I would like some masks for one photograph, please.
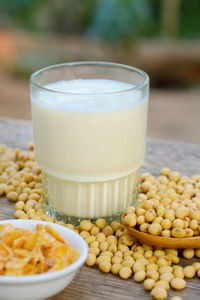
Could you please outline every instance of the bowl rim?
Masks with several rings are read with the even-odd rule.
[[[88,247],[86,243],[82,237],[78,234],[72,230],[64,226],[59,224],[36,220],[11,219],[6,219],[8,220],[0,220],[0,225],[3,224],[11,224],[14,226],[18,226],[20,229],[20,224],[23,224],[28,222],[36,226],[38,224],[49,225],[51,226],[60,232],[59,229],[61,227],[67,232],[74,236],[74,238],[79,241],[78,242],[80,245],[80,254],[76,261],[63,269],[57,271],[51,272],[47,272],[39,274],[32,275],[14,276],[10,276],[0,275],[0,284],[8,284],[30,283],[34,283],[44,281],[49,281],[63,277],[69,275],[80,268],[84,263],[86,259],[88,252]]]

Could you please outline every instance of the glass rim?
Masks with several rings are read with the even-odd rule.
[[[110,62],[98,61],[82,61],[78,62],[70,62],[51,65],[40,69],[32,73],[29,79],[30,84],[37,88],[47,92],[55,93],[78,96],[101,95],[116,94],[139,90],[145,87],[149,84],[149,77],[146,72],[138,68],[123,64]],[[72,67],[74,66],[96,66],[113,67],[120,68],[126,70],[130,72],[135,72],[140,74],[143,78],[143,82],[137,85],[117,91],[107,92],[101,92],[83,93],[71,92],[56,90],[51,89],[37,83],[36,84],[35,78],[43,72],[54,69],[57,69],[65,67]]]

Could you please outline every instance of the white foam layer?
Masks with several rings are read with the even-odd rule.
[[[141,91],[134,90],[134,85],[127,83],[123,82],[104,79],[73,79],[75,80],[63,81],[56,82],[43,86],[51,91],[47,91],[41,90],[31,99],[41,105],[48,106],[48,107],[56,110],[83,111],[110,111],[122,109],[137,105],[146,100],[147,99],[143,99]],[[52,91],[59,92],[55,93],[50,92]]]
[[[60,81],[45,85],[46,88],[57,91],[70,93],[83,94],[107,93],[110,93],[122,91],[130,89],[134,87],[133,85],[125,82],[109,80],[105,79],[73,79],[75,80],[71,80],[65,81],[67,80]]]

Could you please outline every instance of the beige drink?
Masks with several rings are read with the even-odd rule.
[[[30,80],[33,128],[36,159],[42,170],[42,189],[45,212],[57,220],[78,224],[81,219],[89,218],[93,220],[103,216],[109,222],[113,219],[119,219],[125,207],[137,201],[139,169],[144,161],[149,84],[148,76],[143,71],[129,66],[106,62],[70,62],[45,68],[33,73]]]
[[[44,87],[61,92],[66,91],[71,93],[77,91],[85,96],[67,94],[63,102],[63,95],[54,94],[48,97],[41,92],[34,99],[32,96],[32,114],[36,155],[37,161],[43,171],[43,181],[45,182],[46,192],[44,196],[48,198],[48,204],[59,213],[80,218],[93,218],[110,216],[122,212],[124,208],[132,202],[137,183],[137,171],[143,163],[145,152],[145,145],[147,109],[147,99],[143,99],[140,91],[130,90],[133,86],[129,84],[105,79],[60,81]],[[109,93],[103,99],[94,94],[92,100],[88,98],[88,94],[101,92]],[[126,90],[130,89],[128,95],[123,93],[111,94],[113,92]]]

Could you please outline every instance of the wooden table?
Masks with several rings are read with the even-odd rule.
[[[84,265],[76,276],[72,283],[61,293],[51,298],[53,300],[76,300],[115,299],[121,300],[134,299],[151,299],[149,293],[145,292],[142,285],[134,282],[132,278],[128,280],[123,280],[118,277],[111,274],[107,274],[101,273],[96,267],[90,268]],[[148,139],[147,144],[147,152],[145,164],[142,168],[142,171],[148,171],[157,176],[161,167],[166,166],[190,176],[195,173],[200,173],[200,145],[196,145],[180,143],[175,143],[158,140]],[[12,147],[21,147],[26,149],[28,142],[32,141],[32,134],[31,123],[23,121],[19,121],[11,119],[6,119],[0,118],[0,142]],[[178,295],[182,296],[184,300],[189,299],[200,299],[200,282],[197,277],[187,281],[187,287],[183,292],[169,291],[168,299],[174,295]],[[0,219],[13,219],[14,205],[8,202],[5,197],[0,199]],[[182,259],[182,264],[187,265],[189,261]],[[190,263],[196,259],[190,260]]]

